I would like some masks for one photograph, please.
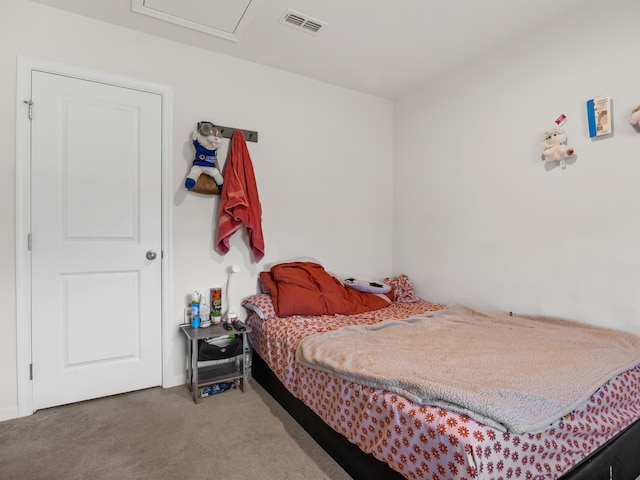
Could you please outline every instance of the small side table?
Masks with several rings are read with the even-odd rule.
[[[251,349],[246,335],[252,331],[249,326],[243,323],[246,329],[245,331],[225,330],[221,324],[211,326],[204,328],[194,328],[188,325],[179,326],[187,339],[187,386],[192,393],[194,402],[199,403],[201,396],[201,388],[218,383],[236,381],[244,393],[245,381],[248,382],[251,376]],[[231,334],[240,335],[242,339],[243,349],[242,353],[236,356],[220,360],[206,361],[198,361],[199,351],[198,341],[210,338],[224,338]]]

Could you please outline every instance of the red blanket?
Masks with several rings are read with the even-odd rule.
[[[233,134],[229,156],[225,168],[224,181],[221,193],[216,244],[216,248],[220,253],[225,254],[229,251],[229,238],[245,224],[250,247],[256,262],[263,258],[265,249],[261,221],[262,212],[252,164],[242,130],[236,130]]]
[[[379,309],[389,305],[390,301],[387,296],[361,292],[343,286],[340,280],[326,272],[321,265],[310,262],[290,262],[276,265],[268,272],[260,272],[260,280],[271,295],[276,313],[279,317],[294,315],[328,315],[339,314],[350,315]]]

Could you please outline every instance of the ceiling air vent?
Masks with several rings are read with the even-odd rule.
[[[287,10],[279,22],[284,24],[309,33],[316,34],[324,27],[328,25],[327,23],[310,17],[308,16],[292,10]]]

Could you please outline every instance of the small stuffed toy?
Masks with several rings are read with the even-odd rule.
[[[555,129],[545,132],[543,144],[544,150],[542,156],[542,160],[545,162],[558,161],[562,162],[567,158],[574,154],[574,149],[567,146],[567,137],[561,128],[553,128]]]
[[[217,166],[217,150],[223,142],[219,131],[213,123],[206,121],[197,123],[197,127],[193,134],[193,144],[195,148],[195,156],[193,164],[185,181],[185,189],[192,190],[196,185],[197,181],[201,174],[206,174],[213,178],[220,191],[222,190],[223,182],[223,178]]]
[[[629,123],[633,126],[639,129],[640,129],[640,106],[637,106],[632,112],[631,117]]]

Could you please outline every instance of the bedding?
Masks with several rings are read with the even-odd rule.
[[[359,291],[368,293],[385,294],[389,293],[391,291],[391,287],[387,284],[365,279],[356,278],[350,277],[352,278],[345,278],[342,282],[345,287],[354,289]]]
[[[297,347],[296,360],[305,366],[332,373],[341,378],[400,394],[418,404],[439,406],[468,416],[497,430],[518,433],[539,433],[567,414],[586,403],[592,393],[612,377],[640,364],[640,337],[625,332],[580,324],[562,319],[545,317],[517,317],[506,313],[482,311],[461,305],[450,305],[443,310],[415,316],[405,320],[391,320],[372,325],[357,325],[303,338]]]
[[[396,277],[388,277],[384,279],[384,283],[388,284],[392,289],[393,294],[391,298],[396,301],[400,302],[411,303],[419,300],[415,292],[415,288],[413,284],[409,279],[407,275],[402,274]]]
[[[636,366],[615,376],[591,394],[585,403],[554,422],[549,428],[537,433],[517,433],[499,430],[472,419],[469,415],[433,405],[422,405],[389,390],[365,385],[341,378],[335,374],[301,365],[296,359],[296,349],[303,338],[353,325],[373,325],[386,320],[406,319],[423,313],[441,311],[444,306],[418,299],[410,303],[394,301],[389,306],[355,315],[296,315],[271,317],[265,320],[253,312],[247,320],[253,330],[249,337],[257,355],[262,358],[290,393],[302,401],[328,425],[362,450],[373,455],[407,478],[452,479],[504,479],[508,478],[549,479],[558,478],[603,444],[640,418],[640,367]]]
[[[276,313],[280,317],[297,314],[310,315],[354,314],[361,313],[385,307],[390,304],[390,300],[386,295],[368,293],[346,288],[339,279],[325,271],[321,265],[313,262],[290,262],[274,265],[269,271],[261,272],[259,278],[265,288],[271,296]]]
[[[242,306],[251,311],[256,313],[261,319],[266,320],[277,316],[270,294],[257,294],[245,298],[242,302]]]

